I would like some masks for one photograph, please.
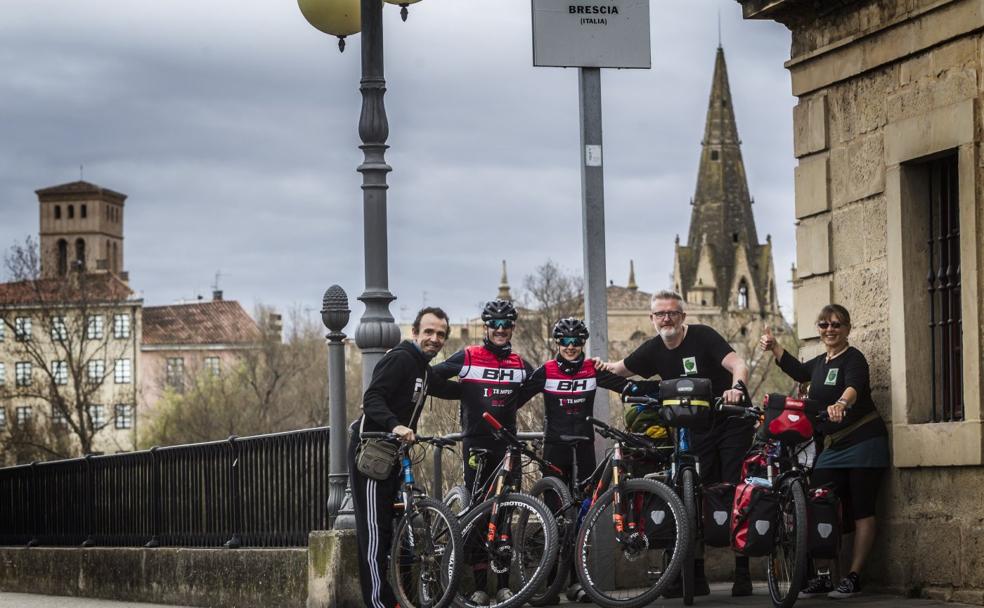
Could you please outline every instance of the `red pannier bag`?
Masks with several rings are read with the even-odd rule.
[[[735,491],[735,484],[723,482],[705,486],[702,491],[703,538],[706,545],[714,547],[730,547],[731,517]]]
[[[812,439],[814,434],[814,421],[819,410],[819,404],[815,401],[807,399],[798,399],[779,394],[768,394],[765,400],[765,430],[766,436],[786,444],[796,445]]]
[[[814,558],[829,559],[834,559],[839,556],[842,527],[841,522],[842,518],[841,503],[835,492],[826,487],[809,489],[807,502],[809,527],[808,538],[808,545],[810,553]]]
[[[764,446],[753,447],[742,462],[741,473],[739,479],[744,480],[750,477],[760,477],[764,478],[768,477],[767,471],[768,461]]]
[[[731,547],[737,553],[751,557],[759,557],[771,555],[773,549],[778,507],[778,499],[771,488],[753,483],[741,483],[736,486],[732,514]]]

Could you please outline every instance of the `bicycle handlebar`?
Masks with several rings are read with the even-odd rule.
[[[493,416],[490,413],[486,412],[481,415],[485,421],[496,430],[500,431],[504,429],[503,425]]]
[[[454,442],[439,436],[435,436],[415,435],[414,443],[428,443],[437,447],[446,447],[454,445]],[[360,433],[360,438],[371,439],[375,439],[400,440],[400,436],[389,432],[377,432],[372,431]]]

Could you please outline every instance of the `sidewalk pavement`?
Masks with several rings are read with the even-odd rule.
[[[927,599],[909,599],[898,596],[872,593],[863,593],[857,597],[841,600],[836,600],[825,598],[817,598],[796,601],[795,608],[852,608],[856,606],[867,608],[972,608],[966,604],[948,603]],[[753,596],[734,598],[730,595],[731,583],[711,583],[711,596],[697,597],[694,602],[694,608],[717,608],[741,606],[771,608],[771,603],[765,583],[755,583]],[[682,599],[661,599],[651,604],[646,608],[683,608]],[[564,601],[560,606],[571,608],[575,606],[589,606],[595,604],[575,604]]]
[[[0,608],[161,608],[162,604],[154,604],[116,601],[75,597],[0,592]],[[166,605],[178,608],[191,608],[174,605]]]
[[[84,598],[0,592],[0,608],[159,608],[165,605],[104,600]],[[796,608],[850,608],[856,606],[867,608],[920,608],[941,607],[952,608],[971,607],[965,604],[948,603],[926,599],[908,599],[890,595],[864,593],[854,598],[842,600],[832,600],[824,598],[797,601]],[[770,607],[767,590],[764,584],[756,584],[754,596],[733,599],[730,595],[730,583],[716,583],[711,585],[711,596],[695,598],[694,606],[701,608],[716,608],[740,606]],[[649,608],[679,608],[683,606],[682,601],[678,599],[670,600],[661,599],[651,604]],[[576,605],[565,601],[561,606],[571,608]],[[588,606],[588,604],[576,604],[580,606]]]

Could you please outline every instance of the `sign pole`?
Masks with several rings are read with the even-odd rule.
[[[603,162],[601,92],[600,67],[581,67],[579,71],[579,101],[581,158],[583,261],[585,284],[585,318],[591,331],[588,345],[588,355],[608,361],[607,294]],[[607,392],[597,391],[595,398],[594,416],[607,423],[611,420]],[[606,448],[606,441],[599,436],[595,437],[595,450],[600,462]]]

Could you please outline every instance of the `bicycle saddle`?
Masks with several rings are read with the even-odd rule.
[[[591,442],[592,438],[583,436],[561,435],[559,437],[559,442],[565,444],[572,446],[582,442]]]

